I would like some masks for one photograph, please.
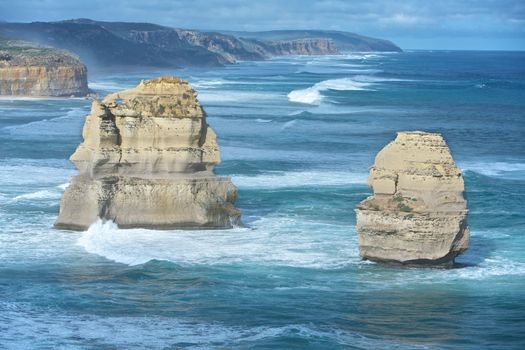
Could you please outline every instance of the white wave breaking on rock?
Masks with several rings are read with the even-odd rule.
[[[132,265],[143,264],[152,260],[168,261],[182,265],[204,265],[250,263],[268,265],[328,269],[338,268],[361,262],[358,256],[356,237],[347,226],[306,221],[299,218],[279,217],[263,217],[253,222],[250,228],[240,227],[228,230],[182,230],[160,231],[141,229],[120,229],[112,222],[99,220],[88,228],[76,242],[90,253],[96,254],[117,262]],[[331,240],[319,239],[319,233],[329,232]]]

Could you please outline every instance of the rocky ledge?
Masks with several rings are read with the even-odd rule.
[[[0,39],[0,95],[31,96],[84,96],[89,92],[87,82],[87,70],[78,57],[64,50],[40,46],[26,42]]]
[[[359,204],[356,210],[360,254],[363,258],[375,261],[394,262],[412,265],[435,265],[448,266],[452,265],[456,256],[464,252],[468,248],[469,232],[467,224],[467,203],[463,196],[464,183],[460,169],[456,166],[446,142],[440,134],[415,131],[398,133],[396,138],[379,152],[371,169],[368,181],[373,190],[374,194]]]
[[[215,133],[206,122],[206,115],[189,83],[178,78],[169,76],[143,81],[135,88],[108,95],[102,102],[94,101],[83,128],[84,141],[70,158],[81,173],[72,179],[62,198],[59,216],[55,224],[56,228],[75,229],[86,229],[99,218],[113,220],[120,227],[138,227],[160,229],[185,228],[229,228],[240,221],[240,211],[233,206],[238,192],[229,178],[214,176],[213,167],[220,162],[220,154]]]

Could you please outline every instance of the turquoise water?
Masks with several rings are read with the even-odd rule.
[[[525,349],[525,231],[525,53],[501,52],[413,52],[390,54],[356,54],[328,57],[294,57],[250,62],[209,70],[181,70],[90,77],[90,86],[102,94],[135,85],[141,79],[170,73],[192,81],[219,137],[223,160],[216,173],[232,176],[239,189],[239,204],[246,227],[222,231],[181,231],[119,230],[111,223],[96,223],[86,232],[57,231],[51,228],[58,211],[60,197],[75,169],[67,159],[81,140],[80,130],[91,103],[83,99],[0,99],[0,348],[11,349],[437,349]],[[395,268],[359,260],[353,208],[371,192],[366,185],[367,172],[375,154],[401,130],[442,131],[464,173],[472,236],[469,250],[457,260],[465,267],[451,270]]]

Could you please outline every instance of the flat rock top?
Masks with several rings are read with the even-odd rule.
[[[382,169],[395,172],[426,174],[430,176],[459,176],[461,173],[454,161],[448,146],[441,134],[419,131],[403,131],[397,133],[397,137],[380,151],[376,157],[374,167],[378,171]]]
[[[0,67],[33,66],[40,66],[44,65],[49,66],[74,65],[83,65],[79,58],[79,57],[65,50],[39,45],[29,42],[17,40],[7,40],[0,37]]]
[[[202,118],[205,114],[197,98],[197,94],[190,84],[184,80],[174,76],[163,76],[148,80],[142,80],[136,87],[107,95],[101,103],[111,110],[113,114],[118,116],[139,117],[184,118]]]
[[[120,94],[155,95],[177,95],[188,94],[196,97],[196,93],[189,83],[188,81],[179,78],[175,76],[163,76],[148,80],[143,80],[135,87],[121,92]]]

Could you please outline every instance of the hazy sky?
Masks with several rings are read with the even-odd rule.
[[[190,0],[185,1],[151,0],[93,0],[89,1],[69,0],[0,0],[0,20],[13,22],[48,21],[76,18],[89,18],[97,20],[150,22],[175,27],[213,30],[246,30],[251,31],[277,29],[328,29],[348,31],[389,39],[406,49],[414,48],[433,49],[514,49],[525,50],[525,0],[371,0],[367,1],[341,0]]]

